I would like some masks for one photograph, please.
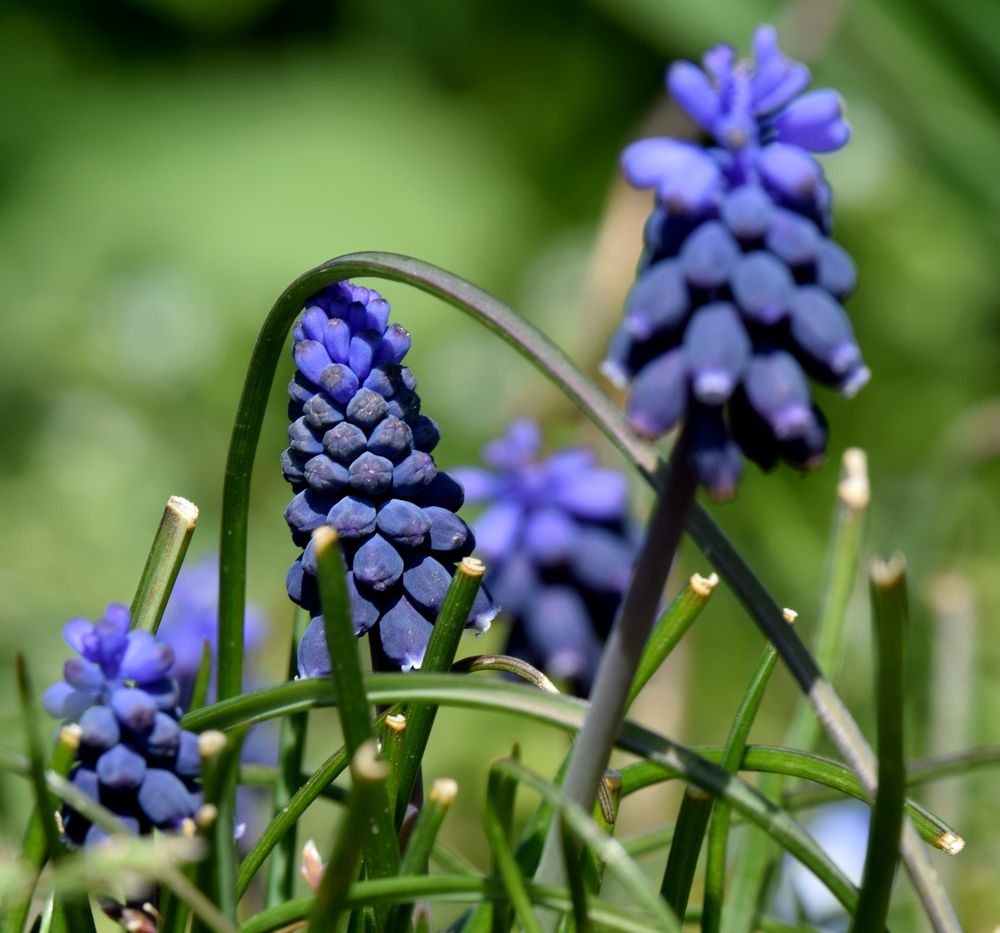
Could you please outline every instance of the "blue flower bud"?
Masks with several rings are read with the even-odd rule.
[[[126,745],[121,743],[115,745],[99,757],[96,764],[96,773],[101,785],[115,791],[127,790],[138,787],[142,782],[147,770],[145,759],[135,751]]]
[[[103,751],[110,748],[120,740],[121,734],[117,720],[110,708],[102,705],[95,705],[84,712],[79,721],[82,732],[81,743],[89,749]]]
[[[438,471],[430,482],[416,490],[414,497],[421,505],[436,505],[454,512],[458,511],[464,504],[464,491],[461,485],[446,473]]]
[[[854,290],[857,283],[856,269],[850,257],[842,247],[830,240],[824,240],[819,249],[817,260],[817,284],[839,300],[845,300]]]
[[[380,335],[376,331],[367,330],[353,336],[350,342],[347,362],[351,370],[356,374],[358,379],[363,382],[369,374],[380,342]]]
[[[369,433],[388,413],[389,405],[380,393],[370,389],[362,387],[356,393],[348,404],[346,410],[347,419]]]
[[[393,499],[384,504],[379,511],[376,522],[379,532],[397,546],[415,547],[423,542],[431,528],[431,522],[423,509],[411,502],[399,499]]]
[[[679,259],[686,277],[693,285],[705,289],[717,288],[727,282],[740,253],[739,246],[724,225],[717,221],[709,221],[699,226],[685,241],[679,253]]]
[[[438,426],[434,420],[424,415],[417,415],[412,424],[413,446],[416,450],[429,453],[436,447],[440,439],[440,432]]]
[[[156,680],[166,675],[173,665],[174,659],[173,651],[168,644],[156,640],[150,632],[140,631],[129,632],[128,644],[120,665],[123,676],[138,683],[143,683]]]
[[[369,437],[367,447],[370,452],[396,463],[409,454],[415,443],[415,433],[406,422],[394,417],[384,417],[372,431]]]
[[[748,184],[736,188],[723,199],[720,211],[722,219],[735,236],[743,241],[755,241],[763,237],[770,224],[774,209],[774,205],[770,198],[758,185]]]
[[[732,439],[725,425],[721,407],[709,406],[699,406],[691,411],[691,463],[699,482],[716,499],[728,499],[734,496],[743,472],[743,457],[738,446]]]
[[[786,315],[795,285],[788,267],[768,251],[754,251],[744,255],[735,269],[731,285],[734,297],[745,317],[752,322],[765,326],[774,325]]]
[[[306,423],[310,428],[323,433],[344,420],[344,414],[331,398],[321,391],[310,397],[303,406],[303,416]]]
[[[751,353],[750,340],[735,308],[729,303],[714,303],[702,307],[695,314],[685,331],[683,347],[694,396],[706,404],[721,405],[729,398],[741,377]]]
[[[397,550],[381,535],[375,533],[355,554],[352,567],[356,581],[380,592],[386,590],[401,578],[404,568],[404,563]]]
[[[350,474],[347,468],[324,454],[310,458],[305,464],[301,479],[313,490],[325,493],[335,492],[346,488],[349,482]],[[285,471],[285,479],[291,479]]]
[[[138,803],[149,822],[158,827],[176,828],[185,817],[193,817],[195,811],[194,802],[191,794],[179,778],[170,771],[160,768],[148,768],[137,795]]]
[[[687,284],[680,265],[674,260],[656,263],[637,281],[626,301],[625,329],[640,339],[647,339],[655,333],[676,330],[683,322],[690,312],[690,301]]]
[[[770,225],[765,236],[765,243],[768,249],[790,267],[800,267],[815,262],[820,248],[821,236],[815,224],[807,218],[793,212],[779,208],[774,211]]]
[[[136,733],[144,732],[151,728],[154,722],[157,710],[156,704],[147,692],[143,690],[130,687],[121,687],[112,693],[110,699],[110,705],[120,723]]]
[[[148,754],[163,758],[173,756],[178,750],[180,727],[174,718],[162,712],[157,712],[152,729],[143,739],[143,744]]]
[[[317,438],[304,418],[299,418],[290,425],[288,432],[291,451],[310,456],[323,452],[323,443]]]
[[[422,511],[429,521],[429,538],[431,551],[450,555],[452,559],[461,558],[471,553],[473,542],[472,536],[466,523],[449,509],[438,506],[425,506]]]
[[[341,363],[335,363],[324,369],[318,382],[334,400],[343,405],[348,404],[353,397],[359,386],[358,376],[346,365]]]
[[[393,487],[396,492],[406,496],[414,496],[421,492],[437,476],[437,469],[433,459],[427,454],[420,451],[413,451],[393,469]]]
[[[349,540],[364,538],[374,532],[376,525],[377,512],[375,507],[366,499],[351,495],[342,499],[330,509],[327,519],[329,524],[336,529],[341,538]]]
[[[186,730],[181,730],[179,735],[174,769],[178,775],[184,778],[195,778],[201,775],[201,759],[197,735]]]
[[[796,361],[788,354],[782,351],[775,351],[771,353],[755,355],[749,366],[744,381],[746,396],[751,406],[769,426],[776,440],[784,440],[798,435],[809,426],[813,419],[811,398],[804,374]]]
[[[393,485],[394,468],[392,462],[384,457],[366,451],[351,463],[349,470],[349,487],[359,495],[376,498],[388,492]]]
[[[805,357],[804,361],[812,370],[816,377],[841,387],[845,394],[854,394],[867,380],[867,370],[863,366],[860,351],[856,343],[849,320],[840,305],[824,290],[815,286],[806,286],[796,290],[791,302],[790,329],[793,338]]]
[[[657,437],[672,429],[684,416],[686,410],[689,379],[689,372],[685,352],[679,348],[662,355],[645,366],[635,379],[628,402],[628,417],[637,431],[646,437]]]
[[[367,438],[362,428],[350,423],[344,422],[339,424],[326,433],[323,438],[323,447],[329,456],[337,462],[349,466],[367,447]]]
[[[404,671],[420,667],[432,629],[431,625],[410,602],[405,596],[401,596],[394,606],[384,614],[379,624],[379,628],[382,647],[388,657]]]
[[[307,539],[311,532],[327,522],[327,516],[323,501],[320,495],[311,488],[297,494],[285,509],[284,518],[292,530]]]
[[[403,573],[403,585],[405,593],[412,603],[429,616],[434,617],[440,609],[451,581],[451,576],[444,566],[431,556],[425,556]]]

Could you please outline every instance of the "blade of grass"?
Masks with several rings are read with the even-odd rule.
[[[178,496],[171,496],[168,500],[145,565],[131,608],[131,623],[134,628],[156,633],[176,578],[195,529],[199,513],[198,507],[188,500]]]
[[[272,815],[279,815],[302,784],[302,766],[308,718],[305,713],[282,717],[279,736],[278,767],[276,771],[272,801]],[[267,881],[266,906],[274,906],[292,898],[297,870],[297,824],[292,824],[289,830],[276,845],[272,851]],[[298,643],[309,621],[308,614],[299,607],[294,614],[287,672],[290,681],[298,674],[297,654]]]
[[[55,821],[56,803],[48,787],[45,765],[45,757],[36,714],[35,695],[24,657],[19,652],[15,657],[15,669],[21,712],[28,743],[30,779],[34,794],[36,807],[41,819],[42,833],[49,858],[57,863],[66,854],[66,848],[59,835]],[[61,896],[59,889],[55,889],[55,916],[60,923],[63,919],[80,933],[89,933],[95,929],[93,917],[85,898],[82,903],[71,895],[68,899]],[[75,732],[67,734],[71,742]],[[59,752],[60,759],[64,758],[64,752]]]
[[[326,638],[332,673],[339,698],[338,709],[346,748],[353,761],[363,746],[375,748],[375,729],[362,675],[346,582],[346,570],[336,530],[329,526],[320,526],[312,534]],[[399,848],[392,816],[392,807],[383,778],[377,781],[372,778],[364,793],[372,797],[371,817],[372,827],[362,835],[366,873],[370,878],[391,877],[399,871]],[[386,917],[383,910],[379,917],[379,927],[384,926]],[[318,913],[311,922],[311,926],[318,923]],[[335,929],[331,923],[326,929]]]
[[[714,574],[704,577],[696,573],[692,575],[686,585],[677,595],[656,623],[646,644],[628,696],[627,708],[631,706],[637,696],[674,649],[699,615],[718,584],[718,577]]]
[[[213,658],[211,642],[206,637],[203,641],[201,657],[192,690],[191,699],[188,705],[188,711],[200,709],[206,705],[211,681]]]
[[[347,905],[347,895],[351,884],[357,873],[362,854],[368,847],[368,839],[381,831],[386,805],[385,783],[388,773],[385,763],[378,759],[374,738],[363,742],[354,754],[350,766],[352,781],[351,804],[345,809],[346,817],[338,832],[332,853],[327,865],[309,917],[308,930],[312,933],[328,933],[336,929],[342,913]]]
[[[453,779],[436,779],[432,785],[426,801],[416,819],[400,863],[399,875],[412,875],[425,873],[440,828],[458,792],[458,785]],[[404,903],[393,908],[386,929],[389,933],[406,933],[410,926],[410,914],[413,905]]]
[[[42,822],[45,811],[36,807],[30,817],[24,834],[19,860],[28,873],[28,880],[9,901],[4,904],[0,912],[5,924],[4,929],[21,932],[30,911],[35,886],[49,852],[47,835]],[[79,746],[82,732],[78,724],[69,724],[60,729],[50,757],[47,773],[65,777],[70,771]],[[23,761],[25,776],[31,777],[31,764],[27,761]]]
[[[460,639],[470,615],[485,572],[485,566],[478,560],[466,556],[458,565],[439,612],[427,645],[421,669],[429,673],[449,670],[454,660]],[[407,707],[407,726],[398,770],[395,820],[397,826],[401,826],[416,783],[423,756],[437,712],[436,706],[427,704]]]
[[[904,819],[905,762],[903,736],[907,610],[905,564],[899,555],[888,561],[875,561],[870,572],[872,608],[877,640],[876,709],[879,763],[879,784],[873,808],[863,878],[857,912],[850,927],[852,932],[884,929],[891,899],[892,886],[899,858],[899,842]]]
[[[701,922],[703,933],[718,933],[721,926],[721,912],[724,893],[729,829],[732,813],[723,803],[716,803],[710,816],[705,876],[705,889]],[[745,754],[748,737],[777,661],[777,653],[772,645],[768,644],[762,650],[735,716],[722,754],[721,765],[728,773],[736,773]],[[789,611],[788,618],[791,623],[795,615]]]

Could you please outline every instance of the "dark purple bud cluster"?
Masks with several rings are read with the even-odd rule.
[[[404,671],[421,665],[433,623],[449,586],[456,562],[471,553],[475,542],[465,522],[455,514],[465,500],[461,484],[437,468],[431,454],[440,437],[436,424],[421,413],[413,373],[401,363],[410,345],[410,334],[398,324],[388,322],[390,306],[377,292],[342,281],[311,298],[294,329],[293,354],[298,368],[289,386],[290,447],[282,454],[282,471],[297,493],[284,513],[295,542],[305,550],[289,571],[287,586],[291,598],[315,616],[300,644],[299,665],[303,677],[330,672],[319,603],[311,532],[325,523],[337,529],[348,566],[347,580],[356,635],[377,627],[384,656]],[[487,594],[481,592],[468,624],[483,632],[496,612]]]
[[[579,692],[588,692],[601,652],[629,578],[635,551],[627,514],[627,485],[622,474],[598,467],[591,451],[570,448],[539,459],[540,433],[537,424],[523,419],[512,424],[504,436],[486,447],[482,458],[491,469],[468,468],[455,472],[465,488],[468,500],[486,503],[488,507],[476,524],[477,550],[487,560],[490,589],[512,621],[508,651],[555,676],[570,680]]]
[[[70,779],[80,789],[115,813],[135,833],[149,833],[154,828],[175,829],[195,815],[199,802],[200,761],[197,736],[180,728],[179,687],[170,674],[174,658],[172,649],[146,631],[129,631],[130,617],[127,607],[110,603],[103,618],[94,623],[78,617],[64,627],[64,639],[80,655],[64,663],[64,680],[47,688],[42,703],[51,715],[79,723],[82,733],[78,758]],[[91,844],[106,836],[105,831],[68,807],[63,812],[66,837],[73,845]]]
[[[658,438],[684,420],[689,424],[691,460],[700,482],[717,498],[732,496],[740,480],[744,454],[768,470],[780,459],[805,470],[819,464],[826,453],[826,420],[813,402],[806,375],[850,397],[868,381],[869,374],[841,303],[856,286],[855,269],[847,253],[831,239],[831,191],[812,153],[839,149],[850,138],[837,95],[826,89],[802,95],[810,79],[808,69],[781,54],[773,28],[760,27],[754,37],[755,61],[736,61],[731,46],[718,46],[704,56],[704,71],[688,61],[674,64],[667,75],[670,94],[707,135],[705,145],[665,138],[646,139],[628,146],[621,159],[625,175],[635,187],[655,189],[657,203],[644,231],[645,248],[635,284],[626,301],[625,320],[613,339],[604,371],[616,384],[632,383],[627,413],[637,432]]]

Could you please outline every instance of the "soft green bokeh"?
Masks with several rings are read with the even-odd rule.
[[[825,2],[613,0],[343,2],[315,5],[264,0],[103,0],[84,12],[66,4],[13,4],[0,12],[0,278],[6,300],[0,354],[1,670],[15,648],[27,653],[39,683],[57,677],[64,654],[59,628],[73,614],[95,617],[108,600],[129,600],[165,498],[180,493],[200,503],[203,518],[191,553],[214,550],[228,430],[254,334],[274,297],[299,271],[356,248],[411,252],[470,278],[522,309],[592,371],[619,309],[636,253],[609,254],[600,224],[626,201],[614,183],[617,152],[654,112],[663,121],[662,66],[722,38],[745,48],[755,22],[776,21],[789,48],[813,63],[817,82],[841,89],[856,135],[848,149],[825,160],[835,186],[837,235],[857,258],[863,286],[848,306],[875,377],[856,401],[822,400],[832,420],[832,463],[810,477],[749,471],[738,501],[714,510],[781,601],[799,609],[805,634],[816,611],[839,451],[856,444],[868,450],[874,490],[871,550],[904,550],[913,573],[916,710],[939,662],[922,588],[936,573],[957,570],[969,578],[977,603],[975,665],[952,689],[973,694],[965,741],[998,742],[1000,655],[997,640],[1000,449],[1000,289],[997,278],[1000,141],[1000,7],[988,0]],[[466,462],[515,413],[541,414],[560,443],[575,436],[575,417],[510,349],[440,304],[396,286],[384,289],[415,340],[410,358],[426,410],[442,425],[441,464]],[[730,598],[722,592],[689,641],[684,686],[660,684],[692,742],[721,741],[759,646],[758,635]],[[290,613],[282,582],[294,552],[280,513],[288,494],[275,463],[284,441],[282,388],[283,370],[262,443],[252,513],[251,594],[275,619],[266,666],[280,677]],[[447,713],[432,741],[429,771],[456,775],[463,787],[448,839],[483,859],[477,812],[488,758],[519,737],[527,760],[549,767],[559,752],[548,736],[501,722],[488,738],[466,715]],[[970,930],[997,917],[995,779],[985,774],[970,782],[955,818],[971,841],[954,882]],[[867,725],[868,612],[859,597],[844,690]],[[755,738],[777,740],[794,690],[779,674]],[[11,745],[18,741],[11,688],[0,699]],[[20,820],[4,782],[5,826],[18,833]],[[604,283],[597,289],[591,251],[599,241]],[[911,737],[914,750],[925,751],[923,712]],[[642,215],[619,231],[634,244]],[[683,567],[709,569],[691,549]],[[316,756],[332,737],[317,727]]]

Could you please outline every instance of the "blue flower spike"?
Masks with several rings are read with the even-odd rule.
[[[180,688],[171,675],[175,657],[171,646],[145,631],[130,630],[128,608],[112,603],[98,622],[74,618],[64,628],[64,639],[80,655],[64,663],[64,679],[46,689],[42,703],[51,715],[80,724],[81,742],[70,778],[77,787],[112,810],[133,833],[149,833],[155,829],[176,830],[195,815],[198,805],[200,761],[190,753],[197,745],[197,736],[180,728]],[[66,840],[71,845],[89,845],[102,841],[107,834],[67,806],[63,812]]]
[[[600,652],[629,579],[635,547],[627,512],[628,487],[622,474],[599,467],[592,452],[584,449],[566,449],[545,457],[540,456],[541,433],[534,421],[513,421],[504,436],[486,446],[482,457],[488,469],[469,467],[454,472],[465,488],[467,499],[488,506],[475,524],[477,549],[489,566],[488,579],[492,592],[512,621],[508,651],[556,677],[567,681],[576,692],[587,693],[596,670]]]
[[[342,281],[313,296],[293,330],[296,372],[289,386],[289,446],[281,458],[283,472],[296,494],[284,513],[295,543],[304,549],[287,576],[288,595],[314,616],[299,646],[299,672],[304,677],[330,673],[316,580],[316,565],[309,536],[324,523],[336,528],[344,549],[355,632],[379,637],[379,653],[398,669],[409,670],[421,665],[432,626],[458,561],[472,552],[475,539],[457,512],[465,500],[461,485],[437,468],[431,453],[441,437],[435,422],[421,413],[414,375],[401,363],[411,344],[408,331],[389,319],[390,306],[377,292]],[[485,595],[474,607],[468,625],[482,633],[498,611]]]
[[[667,73],[667,91],[704,134],[701,143],[658,137],[632,143],[622,154],[622,169],[632,186],[654,190],[655,206],[644,230],[644,250],[635,284],[626,300],[624,320],[611,344],[603,372],[617,385],[631,387],[626,411],[637,433],[656,439],[686,421],[690,427],[689,459],[701,484],[716,498],[730,498],[738,489],[744,456],[768,470],[780,460],[806,470],[824,461],[827,439],[825,419],[812,402],[806,376],[851,398],[870,377],[842,304],[856,286],[856,273],[849,255],[831,239],[831,192],[815,154],[836,151],[851,137],[838,94],[825,88],[807,93],[809,70],[781,53],[774,28],[766,26],[755,31],[752,59],[738,61],[731,46],[709,49],[701,66],[677,61]]]

